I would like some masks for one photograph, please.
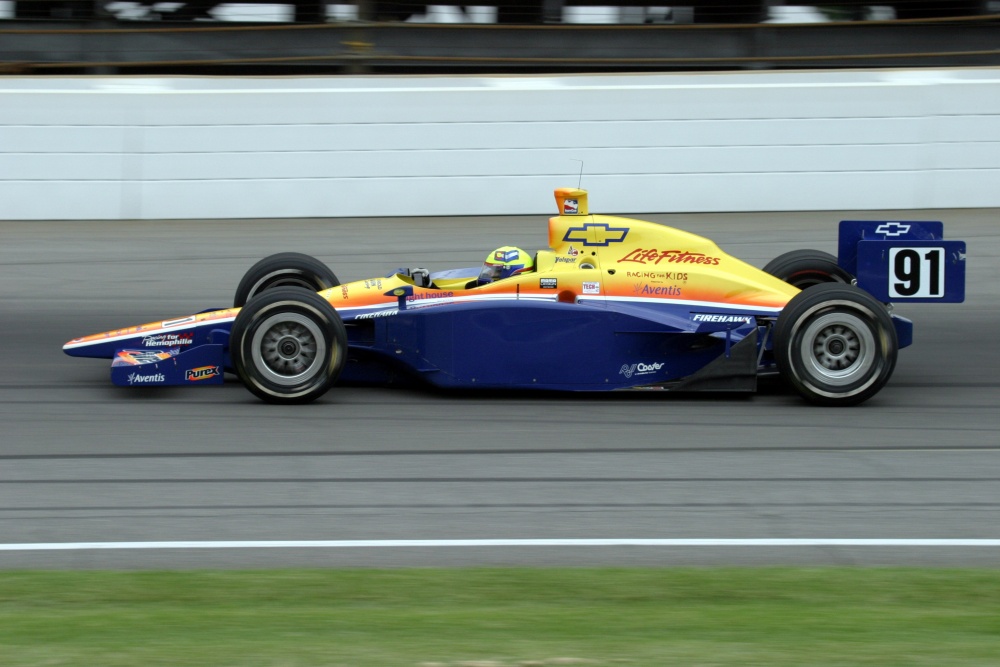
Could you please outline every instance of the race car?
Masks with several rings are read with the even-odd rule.
[[[432,273],[424,269],[397,269],[385,275],[342,284],[325,264],[302,253],[277,253],[254,264],[239,283],[232,306],[76,338],[63,346],[69,356],[111,358],[111,380],[121,386],[216,385],[232,372],[258,397],[273,404],[315,401],[335,385],[421,382],[442,388],[577,391],[651,390],[753,392],[761,374],[779,374],[807,400],[820,405],[855,405],[875,395],[890,380],[899,350],[912,342],[912,322],[892,312],[891,302],[958,302],[965,299],[965,242],[943,239],[943,223],[907,221],[841,221],[838,257],[817,250],[798,250],[781,255],[760,269],[729,255],[707,238],[652,222],[590,213],[586,190],[561,187],[554,192],[559,214],[548,221],[548,248],[537,252],[519,273],[501,279],[485,278],[480,266]]]

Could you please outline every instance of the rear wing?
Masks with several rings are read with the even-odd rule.
[[[857,278],[857,285],[883,302],[923,302],[952,303],[963,302],[965,297],[966,245],[964,241],[943,240],[943,223],[939,221],[873,221],[843,220],[839,224],[838,264]]]

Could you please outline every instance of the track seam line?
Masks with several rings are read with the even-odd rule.
[[[960,538],[902,538],[898,539],[878,538],[873,539],[855,538],[630,538],[556,539],[433,539],[411,540],[293,540],[245,541],[187,541],[22,543],[0,544],[0,552],[29,551],[129,550],[322,548],[329,549],[375,548],[536,547],[604,547],[608,546],[673,547],[873,547],[1000,547],[1000,539]]]

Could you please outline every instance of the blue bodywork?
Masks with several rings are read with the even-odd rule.
[[[407,309],[389,316],[348,322],[350,356],[341,378],[348,382],[385,382],[388,377],[400,380],[414,376],[438,387],[522,388],[597,391],[678,384],[697,375],[704,368],[720,357],[731,365],[733,378],[728,379],[726,389],[753,391],[758,367],[757,320],[743,312],[739,323],[713,324],[691,322],[686,308],[683,316],[662,309],[655,318],[648,311],[638,314],[625,307],[510,300]]]

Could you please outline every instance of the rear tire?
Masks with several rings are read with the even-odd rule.
[[[780,374],[807,400],[817,405],[838,406],[856,405],[872,397],[889,381],[896,362],[898,345],[895,328],[885,305],[858,288],[836,284],[823,284],[813,286],[792,298],[780,314],[775,329],[775,357]]]
[[[817,250],[806,249],[787,252],[773,259],[764,266],[763,271],[801,289],[819,284],[830,283],[851,284],[855,277],[838,265],[836,257],[829,253]]]
[[[267,291],[250,301],[239,313],[234,321],[230,337],[230,353],[234,370],[250,391],[263,400],[272,403],[296,404],[311,402],[326,393],[339,377],[345,363],[348,344],[346,330],[336,310],[324,299],[314,292],[298,287],[278,287]]]
[[[261,293],[274,288],[290,286],[304,288],[314,292],[325,290],[340,284],[335,274],[322,262],[308,255],[292,252],[285,252],[269,256],[259,261],[250,268],[241,280],[237,288],[234,299],[234,307],[241,307]]]

